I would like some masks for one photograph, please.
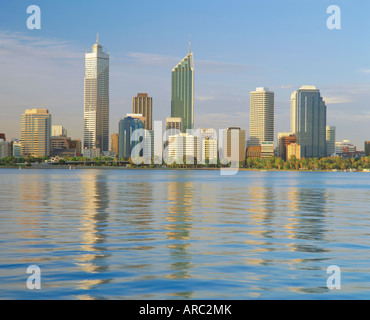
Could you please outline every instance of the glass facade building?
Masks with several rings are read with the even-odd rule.
[[[313,86],[304,86],[292,93],[291,100],[291,132],[296,135],[297,143],[301,148],[300,156],[303,158],[321,158],[326,156],[326,120],[327,112],[326,105],[317,88]]]
[[[180,117],[182,120],[182,132],[185,133],[187,129],[194,129],[194,77],[193,54],[189,47],[189,54],[172,70],[171,85],[171,117]]]
[[[138,129],[144,129],[144,125],[141,120],[129,116],[120,120],[119,125],[118,149],[119,159],[127,159],[131,158],[131,153],[136,144],[140,142],[132,142],[131,140],[133,132]]]

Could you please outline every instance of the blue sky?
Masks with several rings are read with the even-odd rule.
[[[46,107],[53,114],[53,124],[62,124],[73,138],[82,138],[84,54],[95,41],[97,31],[100,35],[100,41],[110,53],[111,134],[116,132],[119,118],[131,112],[131,98],[138,92],[148,92],[153,98],[155,120],[164,120],[170,113],[170,84],[171,70],[187,53],[190,33],[195,62],[195,128],[212,127],[216,129],[237,125],[249,131],[249,93],[257,87],[266,86],[275,92],[275,133],[290,131],[290,94],[303,85],[314,85],[319,88],[328,105],[328,125],[337,125],[337,140],[350,139],[363,150],[363,140],[370,140],[369,124],[370,118],[370,40],[368,36],[370,29],[370,2],[366,0],[352,1],[298,0],[240,1],[231,0],[165,1],[96,1],[92,0],[66,1],[43,1],[1,0],[0,27],[0,132],[5,132],[8,138],[20,137],[20,120],[25,108]],[[30,30],[26,29],[26,9],[31,3],[41,7],[42,30]],[[334,4],[342,9],[342,30],[330,30],[326,27],[327,7]]]

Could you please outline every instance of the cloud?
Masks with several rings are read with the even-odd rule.
[[[361,69],[357,70],[358,72],[368,74],[370,73],[370,69]]]
[[[323,97],[323,101],[324,100],[326,104],[338,104],[349,103],[353,100],[348,96],[332,96],[330,97]]]

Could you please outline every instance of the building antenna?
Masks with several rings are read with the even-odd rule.
[[[191,52],[191,34],[189,34],[189,55]]]
[[[97,33],[97,45],[99,42],[99,33]]]

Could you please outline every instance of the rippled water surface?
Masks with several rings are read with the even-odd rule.
[[[370,299],[370,173],[261,172],[240,172],[234,176],[221,176],[218,171],[112,170],[26,170],[0,169],[0,299]],[[38,265],[41,270],[42,290],[28,290],[26,268],[31,265]],[[341,290],[327,289],[327,267],[337,265],[341,271]]]

